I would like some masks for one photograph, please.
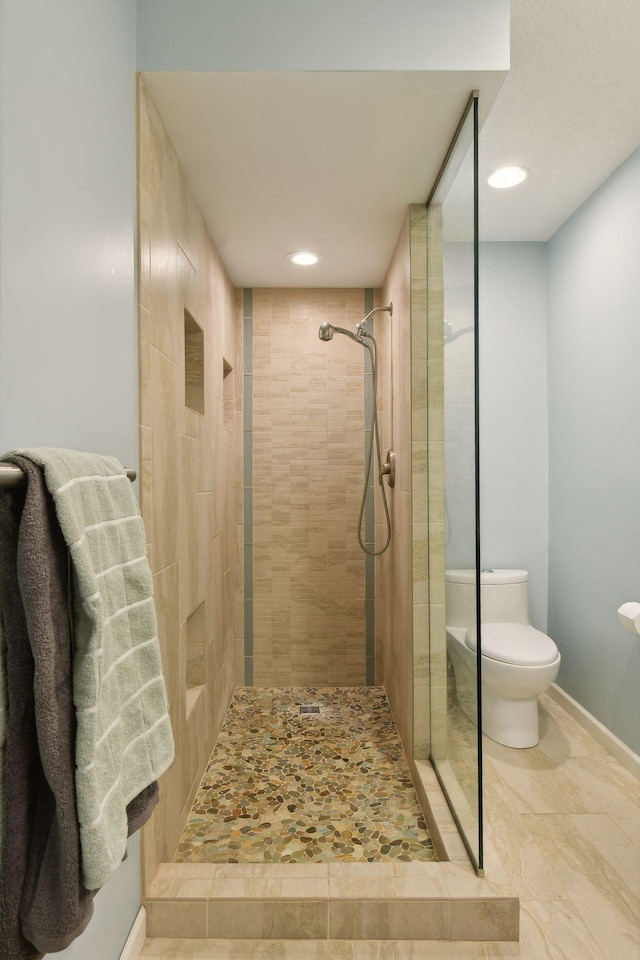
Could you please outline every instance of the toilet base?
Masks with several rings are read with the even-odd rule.
[[[526,748],[535,746],[539,741],[538,706],[537,697],[526,699],[515,699],[498,696],[494,691],[483,691],[482,716],[483,733],[493,740],[505,746],[517,748]]]

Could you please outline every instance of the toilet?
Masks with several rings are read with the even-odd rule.
[[[492,739],[506,746],[520,748],[535,746],[539,741],[537,696],[548,688],[558,674],[561,658],[554,641],[531,625],[529,620],[528,573],[524,570],[481,570],[481,621],[482,723],[483,732]],[[455,674],[458,702],[462,710],[474,722],[478,721],[475,708],[477,684],[476,570],[447,570],[445,579],[447,648]]]

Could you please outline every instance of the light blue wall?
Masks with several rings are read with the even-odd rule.
[[[616,609],[624,601],[640,598],[640,150],[635,152],[556,233],[548,244],[548,332],[550,503],[549,632],[559,644],[563,658],[558,684],[635,751],[640,751],[640,638],[622,629],[617,620]]]
[[[509,66],[509,0],[447,0],[395,0],[321,0],[173,0],[138,0],[138,67],[141,71],[311,70],[507,70]]]
[[[80,0],[3,0],[2,133],[0,344],[0,448],[44,444],[106,450],[131,463],[137,458],[137,341],[134,266],[135,190],[135,1],[127,0],[97,3]]]
[[[483,567],[523,568],[529,571],[529,593],[532,624],[545,633],[547,625],[548,537],[548,447],[547,414],[546,297],[546,258],[545,243],[480,243],[480,380],[481,520],[481,553]]]
[[[0,450],[43,443],[112,453],[134,467],[137,461],[137,333],[134,264],[135,206],[135,59],[136,13],[134,0],[55,0],[2,0],[2,148],[0,232]],[[65,960],[116,960],[140,906],[138,838],[130,842],[129,859],[97,897],[95,915],[84,935],[58,957]]]

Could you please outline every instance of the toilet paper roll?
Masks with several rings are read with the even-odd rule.
[[[640,602],[626,602],[621,605],[617,611],[620,622],[627,630],[640,634]]]

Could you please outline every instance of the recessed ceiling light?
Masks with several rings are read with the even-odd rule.
[[[309,251],[300,251],[288,254],[287,256],[291,261],[297,265],[307,266],[315,264],[320,260],[319,255]]]
[[[519,166],[508,166],[497,169],[487,177],[487,182],[491,187],[502,189],[512,187],[519,184],[525,180],[529,172],[526,168]]]

